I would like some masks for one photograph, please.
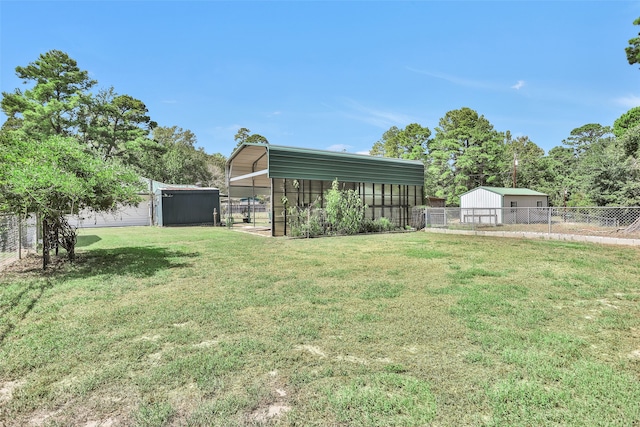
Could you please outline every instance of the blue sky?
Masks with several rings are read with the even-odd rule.
[[[273,144],[366,153],[388,128],[417,122],[434,130],[447,111],[468,106],[486,117],[498,131],[510,130],[514,136],[526,135],[545,150],[560,145],[572,129],[588,123],[608,125],[629,109],[640,104],[640,69],[627,63],[624,49],[640,29],[631,23],[640,15],[640,1],[242,1],[23,1],[1,0],[0,5],[0,91],[10,91],[25,85],[15,76],[15,67],[35,61],[39,54],[55,48],[66,52],[104,88],[113,86],[118,93],[130,95],[145,102],[152,118],[162,126],[177,126],[193,131],[206,152],[229,155],[236,144],[232,138],[241,126],[264,136]]]

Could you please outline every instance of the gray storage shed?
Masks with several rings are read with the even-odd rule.
[[[158,188],[155,192],[155,205],[156,207],[155,224],[161,226],[200,225],[214,225],[214,214],[217,216],[215,220],[219,222],[220,204],[220,197],[218,188],[177,188],[167,187],[165,188]]]

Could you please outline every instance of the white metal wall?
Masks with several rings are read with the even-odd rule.
[[[129,207],[122,207],[116,214],[106,213],[97,213],[89,211],[83,211],[77,216],[70,216],[67,218],[70,224],[79,228],[94,228],[113,227],[136,226],[146,226],[151,225],[150,214],[150,196],[146,195],[141,195],[142,200],[137,206]]]
[[[523,207],[538,207],[536,202],[540,201],[542,203],[541,207],[548,207],[547,200],[548,199],[546,196],[524,195],[517,196],[509,195],[504,195],[504,207],[510,207],[512,200],[516,202],[518,208]]]
[[[461,222],[502,223],[502,212],[500,208],[502,207],[502,196],[498,194],[482,188],[478,188],[461,196]],[[486,209],[479,209],[481,208],[488,208]]]

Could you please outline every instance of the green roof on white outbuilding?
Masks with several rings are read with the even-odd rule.
[[[337,179],[341,182],[360,182],[424,186],[424,164],[420,161],[388,158],[340,152],[265,144],[244,143],[234,151],[227,162],[228,175],[231,185],[255,185],[266,178],[275,178],[330,181]]]
[[[477,190],[482,189],[504,196],[547,196],[547,194],[539,192],[526,188],[516,188],[498,187],[480,186],[464,193],[461,196]]]

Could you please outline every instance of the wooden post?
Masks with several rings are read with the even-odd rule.
[[[48,237],[48,233],[49,231],[46,216],[42,221],[42,230],[43,238],[42,236],[43,248],[43,254],[42,252],[43,258],[43,270],[47,268],[48,262],[49,251],[48,244],[49,246]]]

